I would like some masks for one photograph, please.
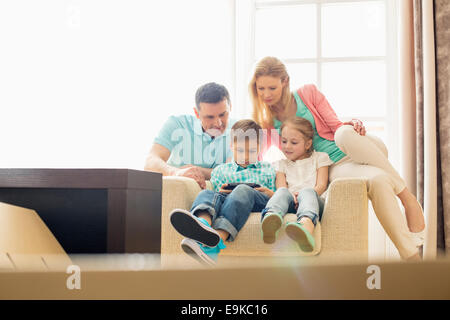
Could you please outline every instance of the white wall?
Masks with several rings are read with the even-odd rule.
[[[0,8],[0,167],[120,167],[141,169],[153,138],[169,114],[193,113],[195,90],[203,83],[214,81],[227,85],[232,94],[232,8],[228,0],[153,1],[135,0],[80,0],[76,1],[46,0],[1,0]]]

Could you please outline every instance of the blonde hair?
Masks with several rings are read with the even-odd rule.
[[[284,111],[288,107],[292,97],[289,84],[289,77],[285,65],[278,59],[274,57],[265,57],[256,64],[253,76],[249,84],[249,92],[253,108],[252,116],[255,121],[265,129],[272,128],[274,116],[272,111],[270,109],[259,97],[257,93],[256,82],[257,78],[264,76],[269,76],[277,78],[286,83],[283,89],[281,100],[282,110]]]
[[[288,119],[282,123],[280,130],[281,135],[284,128],[287,127],[293,128],[301,133],[306,141],[310,140],[312,141],[314,137],[314,130],[311,123],[307,119],[300,117],[296,117]],[[307,151],[308,156],[310,156],[314,150],[313,145],[312,143],[311,146]]]

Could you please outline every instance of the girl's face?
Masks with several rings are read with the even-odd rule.
[[[312,143],[311,139],[306,140],[303,134],[297,130],[288,126],[285,126],[281,134],[281,149],[288,160],[294,161],[302,159],[308,157],[307,150],[311,147]]]
[[[282,96],[284,86],[285,88],[285,83],[281,79],[277,77],[267,76],[261,76],[256,79],[256,89],[257,93],[261,100],[269,106],[272,106],[278,103]]]

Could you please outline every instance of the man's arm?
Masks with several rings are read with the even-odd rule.
[[[154,143],[146,160],[144,170],[162,173],[165,177],[166,176],[176,175],[177,168],[174,167],[167,164],[167,160],[169,159],[171,153],[170,150],[161,145]]]
[[[206,189],[206,181],[205,183],[206,173],[210,177],[211,169],[205,169],[205,171],[201,170],[202,168],[197,167],[193,166],[185,166],[181,168],[174,167],[167,164],[167,160],[169,159],[171,153],[170,150],[161,145],[154,143],[146,160],[144,170],[162,173],[164,177],[165,176],[183,176],[187,177],[192,178],[197,181],[197,182],[202,189]]]

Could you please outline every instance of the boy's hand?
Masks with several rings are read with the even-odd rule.
[[[269,197],[270,199],[273,195],[275,193],[271,190],[265,187],[259,187],[257,188],[253,188],[256,190],[263,193]]]
[[[223,189],[229,184],[224,184],[220,187],[219,191],[220,193],[224,193],[228,194],[232,192],[232,190],[227,190]]]

